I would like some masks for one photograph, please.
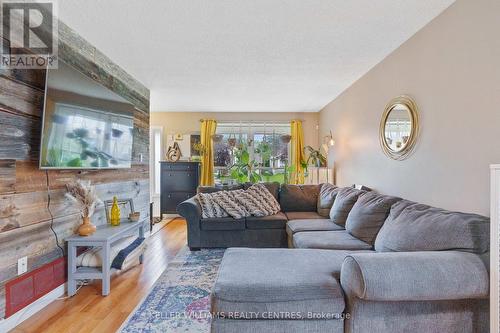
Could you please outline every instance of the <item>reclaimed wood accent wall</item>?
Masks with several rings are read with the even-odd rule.
[[[28,255],[28,270],[32,270],[61,256],[61,252],[56,245],[56,239],[50,228],[51,222],[58,237],[59,245],[65,249],[64,239],[73,233],[81,222],[79,212],[65,197],[65,184],[77,178],[90,179],[95,184],[99,195],[102,200],[110,199],[114,196],[133,198],[136,210],[140,211],[143,217],[149,217],[149,90],[119,67],[103,54],[60,21],[59,26],[59,59],[125,98],[135,105],[134,125],[133,161],[131,169],[88,171],[51,170],[47,172],[38,168],[40,137],[45,85],[45,74],[43,70],[0,70],[0,289],[0,319],[5,315],[5,282],[17,277],[17,259]],[[97,225],[106,223],[104,208],[99,206],[92,220]]]

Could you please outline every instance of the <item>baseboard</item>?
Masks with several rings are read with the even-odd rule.
[[[34,302],[10,316],[11,317],[1,320],[0,321],[0,332],[7,332],[13,329],[24,321],[29,318],[55,300],[60,297],[65,295],[66,287],[66,282],[50,292],[38,299]]]

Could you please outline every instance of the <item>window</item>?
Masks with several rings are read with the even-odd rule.
[[[214,143],[214,155],[215,175],[216,181],[221,183],[242,182],[251,180],[266,181],[274,181],[283,182],[285,169],[289,163],[289,143],[284,143],[281,136],[290,134],[290,124],[281,122],[219,122],[216,133],[222,137]],[[247,163],[247,167],[242,166]]]

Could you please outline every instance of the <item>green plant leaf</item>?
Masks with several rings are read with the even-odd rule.
[[[248,164],[250,159],[250,157],[248,151],[244,150],[246,151],[242,151],[240,159],[240,163],[244,164]]]
[[[239,179],[240,173],[238,169],[236,168],[232,170],[231,171],[230,175],[231,179],[235,179],[235,180]]]

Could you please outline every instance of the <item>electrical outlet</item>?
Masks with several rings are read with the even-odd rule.
[[[19,259],[18,260],[18,275],[19,275],[23,274],[27,272],[27,267],[28,263],[27,258],[26,256]]]

